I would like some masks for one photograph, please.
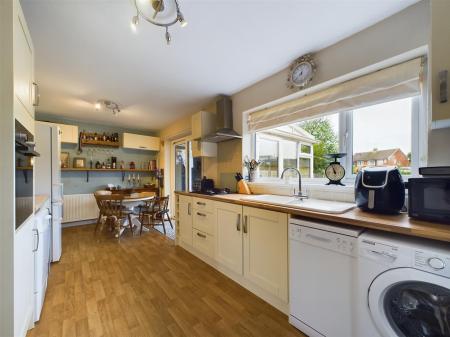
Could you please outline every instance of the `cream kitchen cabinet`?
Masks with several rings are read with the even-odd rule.
[[[14,81],[14,113],[16,118],[29,129],[34,118],[35,113],[34,106],[38,104],[38,87],[34,80],[34,49],[30,34],[19,1],[14,1],[13,43],[14,67],[13,65]]]
[[[191,124],[192,132],[192,140],[198,140],[213,132],[216,127],[216,120],[215,113],[204,111],[199,111],[193,115],[191,120],[192,126]]]
[[[288,303],[288,219],[286,213],[264,210],[259,208],[247,207],[217,201],[215,206],[216,218],[216,261],[236,273],[242,275],[246,283],[254,285],[284,302]]]
[[[220,202],[216,202],[215,206],[216,230],[216,261],[236,273],[242,275],[243,271],[243,260],[242,213],[242,206],[229,203]]]
[[[123,133],[122,145],[124,149],[125,148],[142,150],[155,151],[160,151],[160,137],[155,137],[135,134],[127,133]]]
[[[65,124],[58,124],[59,127],[61,132],[61,142],[63,143],[78,144],[79,137],[78,130],[78,126]]]
[[[178,197],[178,214],[177,225],[179,229],[178,233],[179,237],[179,241],[183,244],[191,246],[193,245],[193,220],[192,213],[193,209],[192,204],[192,197],[180,195]]]
[[[196,141],[192,141],[192,156],[195,157],[217,157],[217,145],[216,143],[206,142]]]
[[[243,224],[242,228],[243,234],[244,278],[255,284],[284,301],[288,302],[288,219],[286,213],[276,212],[250,207],[243,207]]]
[[[430,65],[431,97],[432,115],[432,128],[448,128],[450,125],[450,98],[441,101],[441,80],[440,75],[447,71],[447,75],[443,77],[445,79],[442,83],[450,81],[449,73],[450,71],[450,46],[448,42],[448,37],[450,33],[450,22],[448,18],[450,11],[450,1],[434,0],[430,1],[431,13],[431,26],[429,58],[428,61]],[[442,86],[442,91],[449,95],[450,83]]]

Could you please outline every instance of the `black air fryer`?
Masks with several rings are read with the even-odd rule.
[[[357,206],[365,211],[369,211],[373,212],[391,214],[399,213],[402,208],[403,208],[405,200],[405,186],[401,175],[398,169],[394,167],[372,167],[368,168],[365,168],[358,172],[355,183],[355,199]]]

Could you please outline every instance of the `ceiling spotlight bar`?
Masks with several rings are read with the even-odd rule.
[[[167,44],[170,44],[171,40],[171,36],[169,32],[169,27],[179,22],[181,27],[185,27],[187,23],[181,11],[178,0],[148,0],[144,2],[137,0],[132,0],[136,9],[136,14],[131,21],[131,27],[133,31],[137,31],[137,27],[139,23],[140,18],[142,18],[148,22],[157,26],[165,28],[165,36]],[[168,15],[174,17],[165,22],[158,19],[158,15],[167,17]],[[172,13],[168,13],[171,8],[173,8]],[[172,6],[166,5],[172,3]],[[148,14],[152,12],[152,16]]]
[[[111,110],[114,116],[117,116],[120,112],[121,111],[119,105],[116,103],[112,101],[106,100],[98,100],[95,104],[95,109],[98,111],[104,108]]]

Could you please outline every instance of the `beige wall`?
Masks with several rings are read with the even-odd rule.
[[[315,51],[315,59],[318,69],[313,84],[314,85],[337,79],[345,75],[365,68],[430,44],[431,29],[430,0],[423,0],[400,12],[354,35],[320,51]],[[242,134],[245,123],[242,112],[284,97],[294,93],[285,84],[288,72],[288,64],[285,69],[237,93],[232,96],[233,103],[234,129]],[[245,138],[244,141],[233,141],[220,143],[218,148],[217,175],[219,184],[225,187],[231,187],[234,183],[230,177],[237,171],[242,171],[242,158],[245,153],[249,153],[249,142]],[[429,165],[450,163],[450,152],[447,147],[450,142],[450,132],[443,130],[436,130],[429,133]],[[438,39],[448,47],[447,35]],[[447,2],[443,0],[431,0],[439,2]],[[448,28],[450,24],[450,19],[446,22]]]
[[[315,52],[314,58],[317,65],[317,70],[313,85],[321,84],[383,61],[428,44],[430,20],[429,11],[429,0],[424,0],[356,34],[322,50]],[[285,69],[239,92],[232,96],[233,102],[234,129],[242,134],[244,123],[242,112],[294,93],[285,85],[288,74],[288,66]],[[249,146],[248,141],[244,139],[244,145],[223,143],[219,148],[218,176],[222,177],[242,169],[242,155],[249,152]],[[225,155],[227,159],[222,159]]]

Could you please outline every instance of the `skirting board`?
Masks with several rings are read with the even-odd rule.
[[[95,219],[86,220],[63,223],[62,226],[62,228],[66,228],[80,226],[92,224],[96,222],[97,221],[96,217]]]

